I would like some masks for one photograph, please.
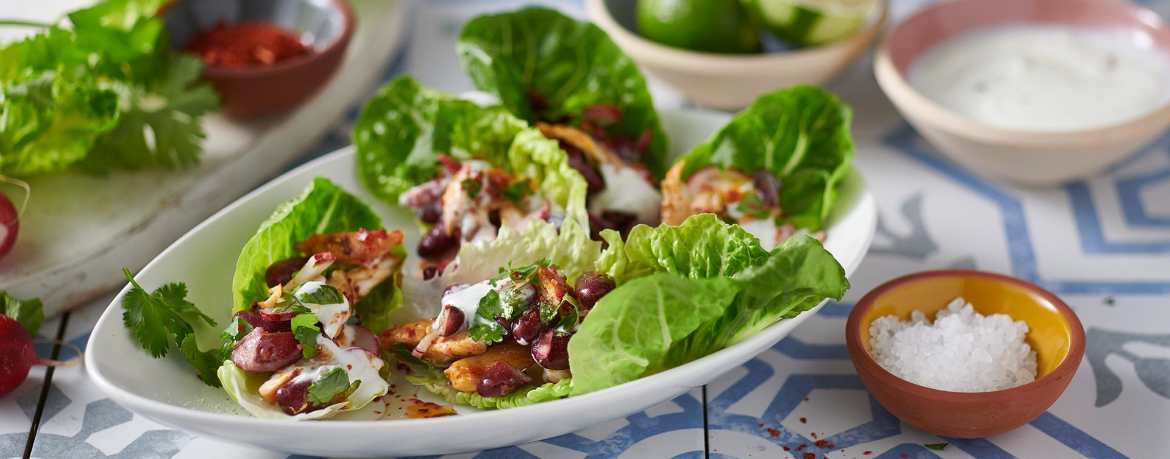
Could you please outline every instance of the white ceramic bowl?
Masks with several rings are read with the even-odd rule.
[[[123,289],[99,320],[91,336],[86,354],[87,372],[96,385],[119,404],[156,422],[202,436],[296,454],[332,457],[394,457],[471,451],[518,444],[577,431],[606,421],[634,414],[709,382],[768,349],[817,311],[810,311],[790,320],[783,320],[740,343],[691,363],[615,387],[577,397],[513,409],[483,412],[460,408],[461,415],[437,418],[381,421],[332,420],[317,422],[296,422],[252,418],[221,391],[197,382],[193,371],[175,349],[163,360],[155,360],[137,346],[122,322],[122,299],[128,289]],[[149,290],[168,282],[187,282],[190,300],[222,323],[230,315],[232,274],[240,250],[263,220],[282,202],[296,195],[315,177],[324,176],[368,202],[382,217],[386,227],[403,229],[407,234],[405,245],[413,247],[419,238],[411,213],[377,202],[361,185],[355,173],[354,149],[347,148],[305,165],[278,178],[222,210],[183,236],[136,275],[137,281]],[[876,221],[876,206],[861,176],[854,172],[841,187],[841,197],[828,223],[826,246],[850,274],[857,268],[871,243]],[[729,119],[727,115],[692,110],[661,113],[676,156],[703,140]],[[206,349],[215,341],[219,331],[204,326],[196,335]]]
[[[1068,132],[1035,132],[1017,131],[989,126],[962,116],[932,101],[911,87],[905,76],[916,58],[936,44],[963,32],[1004,23],[1037,23],[1069,25],[1092,28],[1123,28],[1148,38],[1154,46],[1170,53],[1170,28],[1156,13],[1126,1],[1112,0],[955,0],[934,5],[918,12],[896,27],[878,48],[874,70],[879,85],[902,115],[934,146],[960,164],[982,174],[1025,185],[1050,186],[1091,175],[1151,143],[1170,125],[1170,104],[1143,117],[1115,126]]]
[[[759,95],[778,88],[799,84],[823,85],[837,75],[864,52],[884,25],[889,8],[888,0],[878,0],[862,28],[846,38],[829,44],[792,51],[747,55],[717,54],[691,51],[667,46],[645,39],[635,32],[634,11],[635,0],[587,0],[588,17],[607,33],[628,55],[648,72],[663,80],[703,106],[728,110],[736,110],[747,106]]]

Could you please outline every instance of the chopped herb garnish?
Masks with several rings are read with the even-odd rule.
[[[576,326],[579,320],[579,314],[576,307],[570,303],[569,311],[555,328],[557,331],[566,332],[572,331]]]
[[[542,302],[538,305],[540,320],[543,326],[548,327],[550,326],[553,320],[555,320],[559,312],[560,306],[555,304],[544,302]]]
[[[939,443],[935,444],[925,444],[924,446],[929,449],[936,450],[944,450],[948,445],[948,443]]]
[[[473,199],[477,198],[483,188],[483,183],[476,179],[472,178],[468,178],[461,181],[460,184],[463,189],[468,196]]]
[[[510,279],[517,283],[530,282],[532,278],[540,267],[554,267],[548,259],[541,258],[534,261],[532,264],[518,268],[512,268],[512,264],[510,260],[508,266],[499,268],[499,274],[490,280],[493,285],[497,282],[504,279]]]
[[[498,294],[495,290],[490,290],[480,299],[475,319],[468,329],[468,336],[477,341],[489,344],[502,341],[507,329],[496,321],[496,317],[503,317],[503,305]]]
[[[312,383],[307,389],[306,400],[311,403],[318,406],[330,404],[339,395],[350,393],[358,387],[361,381],[355,381],[351,384],[349,380],[348,375],[341,367],[337,367],[325,373],[322,377]]]
[[[302,348],[303,358],[310,359],[316,356],[318,351],[316,346],[317,340],[317,336],[321,334],[321,329],[317,326],[318,320],[314,314],[299,314],[291,319],[291,328]]]
[[[320,285],[316,290],[310,293],[301,294],[297,299],[302,303],[307,303],[321,305],[341,304],[345,301],[344,295],[335,287],[328,285]]]
[[[514,203],[518,203],[528,196],[532,194],[532,183],[529,178],[525,178],[513,182],[506,187],[501,192],[501,196],[505,199]]]
[[[231,358],[231,354],[236,343],[253,330],[253,326],[239,317],[234,317],[232,321],[225,330],[221,332],[220,339],[222,343],[221,352],[223,361]]]
[[[1108,306],[1113,306],[1115,303],[1115,298],[1111,296],[1108,296],[1103,299],[1103,303]]]
[[[756,193],[746,193],[737,205],[736,209],[746,215],[749,215],[757,219],[765,219],[771,216],[769,210]]]

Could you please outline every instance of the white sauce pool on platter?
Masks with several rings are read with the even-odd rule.
[[[1058,132],[1097,128],[1120,124],[1140,117],[1161,108],[1170,98],[1170,56],[1154,47],[1147,37],[1121,30],[1079,28],[1070,26],[1017,24],[987,28],[959,35],[933,47],[917,59],[910,70],[908,80],[917,91],[943,106],[980,123],[1013,130]]]

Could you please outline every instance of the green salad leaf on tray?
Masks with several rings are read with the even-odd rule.
[[[589,120],[609,137],[637,141],[647,134],[649,143],[640,161],[657,177],[662,177],[666,169],[667,140],[644,79],[636,65],[602,30],[592,23],[575,20],[551,9],[531,7],[512,12],[477,17],[465,26],[459,38],[457,50],[463,66],[478,89],[496,95],[504,107],[529,122],[541,121],[578,126]],[[617,116],[599,116],[588,119],[587,112],[602,107],[617,108]]]
[[[837,197],[837,188],[850,173],[854,150],[850,132],[852,109],[830,93],[814,86],[795,86],[760,96],[746,109],[736,114],[733,119],[706,142],[695,147],[683,157],[682,180],[686,179],[699,170],[709,166],[735,169],[749,173],[760,170],[770,171],[779,181],[779,207],[784,212],[777,223],[787,223],[814,232],[822,229]]]
[[[111,0],[68,14],[70,26],[48,25],[34,36],[0,47],[0,174],[24,176],[55,172],[76,167],[91,172],[102,173],[117,169],[132,170],[154,167],[181,169],[198,163],[203,133],[200,117],[218,109],[218,97],[210,85],[200,82],[202,63],[194,57],[170,52],[162,20],[155,16],[162,0]]]

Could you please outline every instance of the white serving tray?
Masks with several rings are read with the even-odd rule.
[[[259,120],[237,121],[218,114],[204,118],[207,136],[200,166],[183,172],[148,171],[136,173],[117,172],[105,178],[70,172],[30,179],[33,190],[14,250],[0,262],[0,288],[19,298],[41,298],[47,315],[54,315],[81,304],[125,282],[121,267],[137,271],[185,232],[215,212],[286,169],[290,163],[316,145],[349,109],[369,96],[404,41],[410,0],[351,0],[358,23],[340,70],[321,92],[289,113]],[[93,1],[80,0],[66,1],[23,3],[19,17],[49,19]]]

